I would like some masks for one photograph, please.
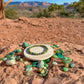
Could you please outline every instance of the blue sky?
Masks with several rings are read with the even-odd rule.
[[[76,1],[80,1],[78,0],[12,0],[15,1],[40,1],[40,2],[44,1],[52,3],[63,4],[65,2],[66,2],[70,3]],[[6,1],[8,0],[4,0]]]

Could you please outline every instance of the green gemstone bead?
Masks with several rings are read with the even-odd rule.
[[[50,66],[48,64],[44,64],[44,66],[48,68]]]
[[[22,49],[18,49],[17,52],[18,53],[22,51]]]
[[[69,56],[67,60],[71,62],[72,60]]]
[[[31,70],[32,72],[32,65],[27,65],[26,67],[26,71],[30,72]]]
[[[8,60],[11,56],[12,55],[7,55],[6,57]]]
[[[64,61],[65,60],[69,59],[67,57],[63,57]]]
[[[9,55],[14,55],[14,52],[10,52],[12,53],[9,53]]]
[[[7,59],[8,58],[3,58],[3,61],[6,61]]]
[[[70,63],[69,67],[70,66],[72,68],[76,67],[75,66],[75,64],[74,63]]]
[[[33,67],[37,67],[38,63],[39,62],[32,62]]]
[[[24,59],[20,58],[20,61],[23,62],[23,60]]]
[[[67,67],[63,67],[63,71],[67,72],[69,69]]]
[[[31,46],[31,45],[25,42],[23,44],[23,48],[25,48]]]
[[[48,59],[44,61],[47,63],[50,62],[50,59]]]
[[[58,58],[58,56],[57,55],[53,55],[54,58]]]
[[[64,57],[60,52],[58,55],[58,56],[60,59]]]
[[[57,65],[57,62],[54,62],[51,64],[56,65]]]
[[[55,46],[52,46],[50,47],[55,48]]]
[[[65,64],[67,64],[71,62],[63,59],[62,58],[62,62]]]
[[[57,45],[56,45],[52,45],[56,48],[60,47]]]
[[[29,63],[27,61],[23,63],[26,65]]]
[[[16,56],[16,60],[20,60],[21,56]]]

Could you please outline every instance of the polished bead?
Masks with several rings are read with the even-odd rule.
[[[57,65],[57,62],[54,62],[51,64],[56,65]]]
[[[67,60],[71,62],[72,60],[69,56]]]
[[[32,71],[32,65],[27,65],[26,67],[26,71],[30,71],[28,72]]]
[[[44,64],[44,66],[48,68],[50,66],[48,64]]]
[[[20,59],[21,63],[23,60],[21,57]]]
[[[65,64],[64,66],[68,68],[69,66],[69,64]]]
[[[6,59],[8,59],[12,56],[10,55],[5,56],[8,58]]]
[[[16,56],[16,60],[20,60],[21,56]]]
[[[58,56],[60,59],[64,57],[60,52],[58,55]]]
[[[27,61],[23,63],[26,65],[29,63]]]
[[[39,62],[32,62],[33,67],[37,67],[38,63]]]
[[[9,53],[9,55],[14,55],[14,52],[10,52],[12,53]]]
[[[57,55],[53,55],[54,58],[58,58],[58,56]]]
[[[18,53],[22,51],[22,49],[18,49],[17,52]]]
[[[69,69],[67,67],[63,67],[63,71],[67,72]]]
[[[74,63],[70,63],[69,67],[70,66],[72,68],[76,67],[75,66],[75,64]]]
[[[3,61],[6,61],[7,60],[6,56],[4,59],[3,57]]]

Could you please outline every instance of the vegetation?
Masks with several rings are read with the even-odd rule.
[[[5,13],[6,18],[12,19],[16,19],[17,17],[17,12],[13,9],[7,9],[6,8]]]
[[[65,17],[78,18],[83,18],[84,16],[84,0],[80,0],[79,2],[74,2],[71,4],[67,6],[67,8],[64,7],[64,5],[51,4],[51,6],[50,6],[46,9],[45,9],[42,11],[38,13],[37,17],[57,17],[55,16]]]
[[[67,6],[67,8],[64,7],[64,5],[52,4],[50,4],[52,5],[47,8],[43,8],[39,6],[37,7],[22,7],[18,5],[8,5],[5,10],[5,13],[7,14],[5,14],[7,18],[14,19],[18,18],[19,17],[24,17],[22,16],[30,18],[28,17],[34,17],[32,18],[36,17],[40,18],[38,17],[48,17],[46,18],[51,17],[58,17],[56,16],[63,17],[78,18],[84,18],[84,0],[80,0],[79,2],[74,2],[71,4]]]

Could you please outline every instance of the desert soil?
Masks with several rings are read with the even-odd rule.
[[[69,72],[65,72],[62,70],[63,66],[60,59],[59,58],[55,59],[56,58],[51,58],[51,62],[49,64],[49,74],[44,78],[40,77],[38,73],[36,68],[33,68],[33,71],[32,71],[30,76],[26,76],[25,73],[25,67],[24,62],[16,62],[16,65],[12,66],[6,66],[5,62],[0,61],[0,84],[84,84],[84,20],[79,20],[63,18],[30,18],[20,17],[19,19],[15,20],[11,20],[7,19],[3,20],[0,20],[0,57],[4,57],[9,53],[15,50],[16,49],[21,48],[22,43],[25,42],[29,43],[30,44],[36,44],[40,43],[45,44],[59,44],[62,49],[66,53],[64,54],[66,57],[70,57],[73,59],[73,63],[75,63],[76,67],[74,68],[69,68]],[[55,61],[59,64],[55,66],[51,63],[54,61]],[[72,53],[68,52],[68,51],[72,50]],[[23,53],[21,53],[19,54],[23,56]],[[28,59],[24,59],[25,62]]]

